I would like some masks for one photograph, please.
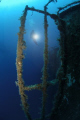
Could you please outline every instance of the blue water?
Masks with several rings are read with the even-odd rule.
[[[24,113],[20,105],[21,103],[19,94],[18,87],[16,87],[15,82],[17,79],[16,64],[15,66],[16,61],[16,57],[17,45],[18,37],[17,33],[19,32],[20,21],[18,20],[20,16],[21,16],[26,4],[30,5],[28,6],[30,7],[35,6],[36,10],[37,8],[43,10],[43,6],[47,3],[48,0],[43,0],[43,1],[39,3],[39,0],[38,1],[37,0],[33,2],[27,3],[27,0],[26,1],[26,3],[16,5],[6,6],[1,6],[1,2],[0,5],[0,120],[26,120]],[[42,82],[40,78],[42,77],[42,73],[41,71],[43,67],[43,61],[44,41],[44,15],[40,14],[36,12],[33,12],[33,16],[31,11],[29,11],[27,17],[26,16],[26,21],[25,28],[27,33],[24,36],[24,40],[26,41],[27,49],[25,50],[26,56],[25,54],[25,58],[23,61],[23,78],[25,82],[25,85],[31,85],[35,84],[40,83]],[[30,113],[32,116],[32,118],[36,118],[40,116],[38,113],[38,111],[40,112],[39,108],[41,108],[41,91],[35,90],[34,91],[26,92],[27,93],[29,97],[28,101],[30,105]],[[48,32],[48,40],[49,38],[48,45],[48,50],[50,51],[52,47],[59,47],[59,43],[58,43],[57,39],[59,36],[59,32],[53,20],[49,17],[48,18],[48,25],[49,23]],[[57,86],[53,88],[49,88],[50,93],[49,94],[47,103],[47,109],[46,113],[50,112],[51,111],[53,95],[55,94],[57,90]],[[30,34],[32,30],[35,30],[35,32],[39,33],[40,37],[39,41],[37,41],[38,45],[38,46],[35,44],[33,40],[31,40],[30,35]],[[48,12],[57,14],[56,13],[57,9],[56,7],[60,5],[64,5],[63,2],[63,0],[60,2],[60,0],[59,0],[59,4],[58,2],[57,5],[53,3],[51,3],[51,7],[49,4],[49,7]],[[54,9],[52,9],[53,7],[54,5]],[[70,1],[73,2],[72,0]],[[56,65],[55,68],[56,70]],[[55,74],[54,77],[55,79]]]

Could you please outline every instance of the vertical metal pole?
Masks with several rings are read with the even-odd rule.
[[[21,99],[23,109],[28,119],[29,120],[31,120],[31,117],[29,113],[29,106],[27,102],[28,97],[27,96],[25,93],[24,89],[25,85],[24,87],[24,81],[22,77],[23,73],[23,67],[22,69],[24,56],[23,51],[26,47],[25,42],[23,39],[24,38],[25,28],[24,30],[25,26],[25,22],[27,13],[27,7],[29,6],[26,6],[24,12],[23,10],[23,14],[20,19],[21,23],[21,26],[19,28],[20,30],[18,34],[18,38],[17,53],[16,63],[17,73],[17,80],[19,81],[16,82],[19,88],[19,92]]]
[[[41,120],[44,120],[45,118],[45,107],[46,103],[47,91],[47,82],[48,74],[47,70],[48,66],[48,43],[47,30],[48,25],[47,22],[47,15],[46,11],[47,7],[45,5],[44,8],[44,13],[45,11],[44,20],[44,28],[45,40],[44,53],[44,61],[43,74],[42,78],[43,82],[42,81],[43,90],[42,103],[42,113]]]

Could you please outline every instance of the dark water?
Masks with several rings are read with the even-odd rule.
[[[0,120],[26,120],[24,113],[20,105],[21,103],[19,94],[18,87],[16,87],[15,82],[17,79],[16,64],[15,66],[16,60],[16,54],[18,37],[17,34],[19,30],[20,23],[19,18],[21,16],[27,2],[25,4],[12,6],[4,6],[0,8]],[[42,73],[41,71],[43,67],[44,61],[43,61],[44,41],[44,15],[34,12],[29,11],[27,17],[26,16],[26,21],[25,28],[27,33],[24,36],[24,40],[26,41],[27,49],[25,50],[26,56],[25,54],[25,58],[23,61],[23,78],[25,82],[25,85],[31,85],[39,83],[43,82],[42,81],[40,78],[42,77]],[[59,57],[56,64],[52,65],[53,62],[56,62],[56,57],[57,59],[56,53],[57,55],[57,51],[55,48],[55,54],[53,51],[55,47],[58,48],[59,46],[57,39],[59,36],[59,32],[57,29],[57,27],[54,22],[49,16],[48,19],[48,25],[49,23],[48,32],[48,37],[49,41],[48,42],[49,58],[49,63],[48,68],[49,66],[48,74],[49,72],[49,78],[47,79],[55,79],[57,68],[58,70],[59,62]],[[40,116],[38,113],[38,110],[40,113],[41,103],[41,98],[42,94],[41,91],[35,90],[34,91],[26,92],[28,96],[29,97],[28,102],[30,105],[30,112],[32,116],[32,118],[36,118]],[[55,94],[57,90],[57,86],[53,87],[49,87],[48,90],[48,94],[49,94],[47,102],[46,111],[46,113],[49,113],[51,111],[53,95]],[[35,30],[35,32],[39,33],[40,37],[38,42],[37,40],[38,45],[37,46],[31,38],[30,39],[30,34],[32,30]],[[40,6],[37,2],[33,3],[31,1],[29,4],[30,8],[31,6],[35,6],[35,8],[38,8],[43,10],[43,7],[46,2],[40,3]],[[52,4],[53,4],[52,2],[51,7],[49,5],[49,12],[53,13]],[[54,6],[55,9],[54,12],[56,9]],[[51,56],[53,55],[54,57]]]

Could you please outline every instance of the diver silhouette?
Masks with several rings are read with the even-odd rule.
[[[30,36],[30,37],[34,42],[37,46],[38,45],[36,39],[37,38],[34,38],[35,33],[34,30],[32,30]]]

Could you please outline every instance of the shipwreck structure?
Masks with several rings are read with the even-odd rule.
[[[26,91],[34,90],[34,89],[43,91],[42,92],[42,104],[41,117],[36,119],[37,120],[79,120],[80,118],[80,55],[79,57],[80,51],[80,1],[72,3],[60,8],[59,9],[57,13],[58,14],[51,14],[47,12],[47,5],[53,1],[51,0],[44,6],[44,11],[33,8],[35,7],[29,8],[31,7],[26,6],[23,12],[23,14],[20,18],[21,25],[19,28],[18,38],[17,51],[16,65],[17,69],[17,80],[16,84],[17,84],[19,88],[19,92],[21,99],[23,109],[27,117],[27,120],[33,120],[29,112],[29,105],[27,101],[28,97],[25,92]],[[44,58],[44,64],[42,78],[42,83],[33,85],[27,86],[24,84],[23,75],[23,61],[24,57],[23,50],[27,49],[26,48],[26,45],[24,39],[24,34],[26,33],[25,28],[25,21],[27,16],[27,12],[30,10],[31,11],[36,11],[36,12],[44,14],[44,31],[45,40],[44,51],[44,55],[43,60]],[[55,22],[60,32],[59,45],[60,43],[60,54],[61,64],[59,70],[58,70],[56,79],[49,82],[47,81],[48,75],[47,67],[48,65],[48,39],[47,35],[48,31],[48,25],[47,16],[50,16]],[[57,81],[59,85],[57,94],[56,95],[55,100],[54,107],[52,107],[52,111],[49,115],[45,115],[45,107],[47,96],[47,87],[51,85],[53,85],[53,88]]]

